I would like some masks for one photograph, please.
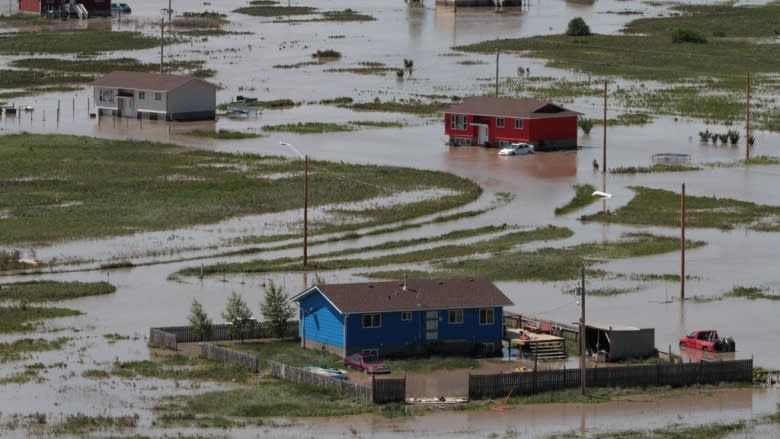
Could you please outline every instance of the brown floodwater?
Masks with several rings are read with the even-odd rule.
[[[495,149],[444,146],[442,120],[391,113],[362,113],[315,104],[322,99],[349,95],[359,101],[401,99],[417,94],[465,95],[486,93],[495,73],[495,55],[457,54],[449,47],[488,39],[561,32],[570,18],[581,15],[596,33],[613,33],[631,19],[669,13],[663,5],[613,0],[592,1],[532,0],[528,9],[494,13],[490,7],[477,9],[437,7],[429,0],[424,7],[410,7],[400,0],[347,1],[337,4],[377,17],[371,23],[269,23],[267,19],[229,14],[230,30],[254,32],[167,47],[169,57],[206,59],[206,67],[217,70],[218,102],[228,102],[240,93],[263,100],[287,98],[307,104],[239,119],[222,118],[210,124],[184,124],[87,117],[93,106],[90,89],[12,99],[14,104],[34,109],[0,121],[0,134],[25,131],[173,142],[214,151],[279,155],[295,159],[297,154],[278,145],[283,140],[315,159],[408,166],[445,171],[472,179],[484,187],[486,194],[469,208],[489,206],[502,191],[515,198],[479,217],[347,242],[313,246],[310,254],[395,240],[438,235],[456,229],[503,223],[536,226],[554,224],[572,228],[576,235],[560,242],[530,244],[530,248],[617,239],[624,233],[642,230],[677,237],[679,230],[579,223],[578,216],[600,210],[601,204],[558,218],[552,212],[573,197],[572,185],[588,183],[614,194],[605,207],[615,210],[632,198],[631,186],[640,185],[678,191],[684,182],[687,194],[733,198],[765,204],[780,205],[776,188],[780,167],[714,168],[699,172],[608,176],[593,171],[592,160],[602,161],[602,128],[580,138],[581,150],[537,154],[523,157],[498,157]],[[149,326],[185,324],[191,301],[196,298],[216,321],[231,291],[242,293],[257,314],[265,278],[274,278],[293,294],[310,285],[315,274],[281,273],[168,280],[172,271],[204,263],[247,260],[242,257],[173,262],[182,257],[206,257],[215,251],[239,249],[231,240],[240,236],[300,230],[300,209],[279,214],[235,218],[216,224],[106,239],[68,242],[33,249],[41,260],[89,261],[69,267],[73,272],[4,278],[5,282],[36,279],[93,281],[108,280],[117,286],[116,294],[70,301],[62,305],[83,311],[86,315],[46,321],[44,338],[73,337],[61,352],[36,354],[20,362],[0,364],[0,377],[11,376],[37,361],[49,366],[63,361],[68,366],[47,368],[43,382],[3,386],[0,403],[4,423],[10,414],[45,412],[53,419],[71,413],[117,415],[140,413],[142,431],[148,431],[158,397],[217,388],[159,381],[91,380],[80,377],[84,370],[109,368],[113,362],[149,359],[146,341]],[[511,435],[536,437],[554,433],[661,427],[673,423],[729,422],[775,411],[777,389],[734,391],[707,398],[678,398],[661,402],[641,400],[583,406],[553,405],[513,408],[506,411],[450,412],[394,420],[369,416],[294,421],[291,427],[231,430],[229,437],[350,436],[355,431],[362,437]],[[753,358],[758,366],[780,368],[778,302],[729,298],[705,303],[680,303],[678,283],[648,282],[643,290],[614,297],[588,297],[587,318],[590,322],[655,328],[656,347],[678,352],[677,338],[695,329],[714,328],[736,340],[736,358]],[[706,241],[708,245],[686,253],[686,296],[719,296],[735,285],[764,287],[771,292],[780,292],[777,264],[780,234],[688,228],[686,238]],[[659,117],[646,126],[608,128],[608,167],[649,165],[652,154],[667,152],[690,154],[695,164],[744,158],[744,146],[701,145],[696,132],[723,128],[684,118]],[[572,282],[497,282],[514,303],[508,310],[566,322],[579,320],[579,307],[572,296],[563,293],[576,285]],[[185,136],[196,127],[262,132],[262,125],[313,121],[342,123],[355,120],[402,121],[405,127],[319,135],[273,134],[258,139],[226,141]],[[679,273],[678,253],[604,262],[600,268],[616,273]],[[135,2],[132,16],[119,20],[97,19],[71,25],[139,29],[156,35],[154,24],[160,17],[160,4]],[[406,57],[414,60],[414,75],[405,79],[324,72],[329,67],[349,67],[368,60],[398,67]],[[531,75],[562,76],[571,74],[546,67],[540,60],[505,54],[500,57],[500,76],[516,76],[519,68],[528,68]],[[308,61],[317,49],[342,51],[341,61],[293,69],[276,69],[272,66]],[[780,156],[780,135],[758,130],[753,155]],[[213,5],[199,2],[173,6],[175,11],[231,10],[246,3],[232,0]],[[565,105],[592,118],[601,118],[601,101],[584,99]],[[104,263],[129,259],[157,264],[127,269],[81,271]],[[318,272],[328,282],[363,281],[352,271]],[[631,281],[588,279],[588,288],[629,286]],[[159,50],[115,53],[156,63]],[[452,384],[445,373],[435,385],[417,384],[422,391]],[[300,255],[300,249],[270,252],[267,257]],[[126,334],[132,338],[109,343],[103,334]],[[328,11],[337,7],[321,0],[307,3]],[[778,435],[775,427],[761,427],[762,435]],[[312,209],[313,218],[324,218],[325,209]],[[1,66],[19,57],[0,57]],[[462,65],[463,60],[481,61],[485,64]],[[436,196],[412,193],[403,197]],[[623,109],[609,109],[612,117]]]

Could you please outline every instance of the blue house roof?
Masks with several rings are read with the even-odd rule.
[[[453,280],[419,280],[334,284],[328,284],[310,287],[290,300],[301,302],[310,295],[318,292],[339,312],[344,315],[351,314],[402,311],[416,311],[505,306],[514,304],[493,283],[486,279],[455,279]]]

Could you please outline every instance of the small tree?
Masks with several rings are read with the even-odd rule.
[[[578,125],[582,130],[584,134],[588,135],[593,127],[594,123],[593,119],[584,118],[578,120]]]
[[[577,17],[570,20],[567,28],[566,35],[571,36],[588,36],[592,34],[589,27],[581,17]]]
[[[193,332],[198,335],[201,341],[210,339],[212,332],[212,320],[208,317],[201,304],[195,299],[193,299],[188,319],[190,324],[193,328]]]
[[[232,325],[229,331],[231,338],[238,338],[241,342],[245,339],[250,327],[252,314],[243,297],[235,292],[232,292],[228,299],[225,312],[221,316]]]
[[[265,290],[266,290],[265,300],[261,305],[261,311],[266,325],[268,325],[270,332],[278,338],[282,338],[287,322],[294,316],[294,309],[288,302],[288,296],[284,291],[283,287],[275,285],[275,282],[269,280],[266,284]]]
[[[707,43],[707,40],[705,36],[699,32],[691,29],[675,29],[672,34],[672,42],[676,44],[688,43],[692,43],[701,44]]]

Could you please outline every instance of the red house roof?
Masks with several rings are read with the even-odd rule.
[[[313,287],[301,293],[291,300],[299,301],[317,290],[338,310],[343,314],[349,314],[373,312],[390,312],[503,306],[514,304],[493,283],[486,279],[458,279],[441,281],[431,280],[417,280],[378,282],[338,284],[326,284]]]
[[[582,114],[565,108],[554,103],[530,99],[498,98],[492,97],[479,96],[467,98],[462,102],[451,107],[445,112],[452,113],[486,116],[505,117],[527,119],[535,119],[577,116]]]
[[[207,81],[189,76],[164,74],[124,71],[114,71],[94,81],[91,85],[103,87],[112,87],[132,89],[157,91],[164,92],[173,90],[191,81],[200,81],[217,89],[217,86]]]

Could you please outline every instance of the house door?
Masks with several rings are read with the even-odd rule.
[[[121,117],[126,117],[135,118],[135,112],[133,106],[133,99],[129,97],[118,97],[118,101],[119,115]]]
[[[438,340],[438,332],[439,318],[438,311],[427,311],[426,314],[426,340]]]
[[[489,139],[488,134],[488,125],[482,124],[478,125],[476,125],[477,129],[477,144],[480,145],[486,145]]]

